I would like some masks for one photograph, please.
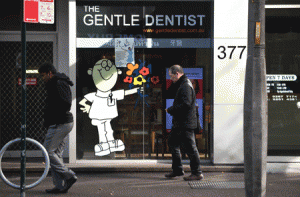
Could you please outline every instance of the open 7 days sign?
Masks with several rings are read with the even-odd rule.
[[[54,0],[24,0],[24,17],[23,21],[29,23],[38,23],[53,24],[54,22]]]

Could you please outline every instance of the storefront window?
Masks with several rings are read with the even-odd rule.
[[[77,111],[77,159],[93,160],[122,159],[170,159],[171,155],[168,149],[167,142],[168,130],[165,110],[169,96],[168,91],[167,68],[175,64],[179,64],[188,71],[195,84],[201,117],[201,122],[204,133],[196,135],[198,148],[203,158],[208,157],[208,120],[204,118],[206,113],[204,107],[206,98],[209,106],[210,87],[205,80],[211,80],[209,76],[211,72],[211,19],[211,4],[207,2],[166,3],[143,3],[139,2],[124,5],[119,3],[87,2],[77,2],[77,77],[76,81]]]
[[[267,76],[268,106],[268,123],[268,156],[300,156],[300,137],[299,133],[300,119],[300,108],[296,106],[300,99],[300,86],[299,82],[300,78],[300,30],[299,26],[300,18],[299,9],[266,9],[266,54]]]

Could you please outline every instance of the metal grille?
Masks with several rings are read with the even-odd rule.
[[[21,87],[18,82],[21,77],[21,66],[18,62],[19,57],[21,57],[21,42],[0,42],[0,62],[1,66],[0,79],[0,87],[1,95],[0,100],[1,106],[0,115],[1,113],[0,124],[0,136],[1,140],[0,147],[1,148],[8,142],[13,139],[17,138],[21,136],[21,118],[22,120],[21,111]],[[35,78],[37,81],[35,85],[27,85],[27,136],[36,140],[42,143],[46,132],[46,130],[43,126],[43,120],[42,118],[43,114],[42,110],[45,104],[44,102],[46,93],[44,87],[44,83],[38,74],[32,74],[28,73],[26,78]],[[42,63],[47,62],[53,62],[53,42],[27,42],[27,70],[37,70]],[[11,150],[19,150],[19,145],[11,146]],[[34,150],[37,148],[29,144],[28,150]]]
[[[215,182],[209,181],[190,181],[189,184],[192,190],[193,189],[241,189],[245,188],[244,182],[232,181],[213,181]]]

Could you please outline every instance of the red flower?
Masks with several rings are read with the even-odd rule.
[[[124,79],[125,84],[126,83],[132,83],[133,78],[128,76]]]
[[[151,78],[151,82],[155,85],[159,83],[159,76],[154,76]]]
[[[142,75],[145,76],[149,74],[150,72],[149,73],[149,68],[144,67],[138,72]]]

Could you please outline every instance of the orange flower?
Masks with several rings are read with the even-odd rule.
[[[133,64],[129,63],[128,62],[127,67],[129,70],[125,73],[129,76],[132,75],[133,71],[139,68],[139,65],[137,64],[136,63],[134,67]]]

